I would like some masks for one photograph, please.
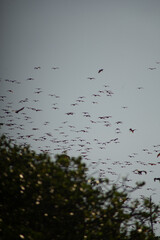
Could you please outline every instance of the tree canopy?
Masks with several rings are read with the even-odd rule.
[[[79,240],[145,240],[156,239],[154,231],[154,224],[157,222],[159,206],[153,203],[151,199],[146,198],[133,200],[130,196],[131,192],[143,187],[144,183],[137,183],[133,189],[127,190],[124,178],[122,186],[111,185],[108,179],[89,177],[87,168],[81,157],[76,158],[68,156],[65,152],[57,156],[52,160],[48,154],[34,152],[29,146],[17,145],[13,143],[4,136],[0,137],[0,238],[6,240],[10,239],[15,240],[21,239],[34,240],[70,240],[74,239]]]

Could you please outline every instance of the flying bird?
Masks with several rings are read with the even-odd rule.
[[[59,67],[52,67],[52,69],[57,70],[55,69],[59,69]]]
[[[139,170],[137,169],[133,171],[134,173],[142,175],[143,171],[146,175],[147,173],[147,171],[143,170]]]
[[[148,163],[148,165],[155,166],[157,164],[153,163]]]
[[[154,181],[159,180],[160,183],[160,178],[154,178]]]
[[[160,157],[160,153],[158,153],[157,156],[157,158]]]
[[[39,65],[38,67],[34,67],[34,69],[41,69],[41,67]]]
[[[147,69],[154,70],[157,68],[155,67],[150,67]]]
[[[116,124],[122,124],[122,121],[117,121]]]
[[[99,69],[98,73],[100,73],[105,69]]]
[[[69,112],[65,114],[69,115],[73,115],[75,113],[71,112]]]
[[[24,107],[20,108],[20,109],[15,111],[15,113],[18,113],[24,109]]]
[[[98,94],[93,94],[91,95],[95,97],[99,96],[100,98],[100,95]]]
[[[137,129],[134,129],[130,128],[129,131],[133,133],[135,133],[133,132]]]

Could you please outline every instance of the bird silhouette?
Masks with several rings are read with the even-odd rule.
[[[20,108],[20,109],[15,111],[15,113],[18,113],[24,109],[24,107]]]
[[[55,69],[59,69],[59,67],[52,67],[52,69],[57,70]]]
[[[65,114],[69,115],[73,115],[75,113],[71,112],[69,112]]]
[[[122,121],[117,121],[116,124],[122,124]]]
[[[151,70],[155,70],[157,68],[155,67],[150,67],[147,69]]]
[[[38,67],[34,67],[34,69],[38,69],[37,70],[42,68],[39,66]]]
[[[142,175],[143,171],[146,175],[147,173],[147,171],[143,170],[139,170],[137,169],[132,172],[135,172],[137,174]]]
[[[160,178],[154,178],[154,181],[157,181],[157,179],[160,183]]]
[[[158,153],[157,156],[157,158],[160,157],[160,153]]]
[[[105,69],[99,69],[98,73],[100,73]]]
[[[130,128],[129,131],[133,133],[135,133],[133,132],[137,129],[134,129]]]

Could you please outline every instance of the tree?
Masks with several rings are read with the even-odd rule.
[[[79,240],[85,239],[90,240],[129,240],[134,239],[138,240],[143,239],[143,240],[156,239],[154,233],[154,224],[157,219],[158,206],[149,199],[143,199],[143,201],[135,200],[131,200],[130,193],[143,186],[145,183],[138,183],[132,190],[127,190],[124,179],[122,186],[111,185],[108,179],[97,179],[93,177],[89,177],[87,173],[88,169],[80,157],[76,158],[70,157],[66,154],[56,155],[54,162],[48,154],[42,153],[38,154],[28,146],[18,145],[14,144],[3,135],[0,139],[0,221],[0,238],[6,240],[10,239],[45,240],[70,240],[74,239]]]

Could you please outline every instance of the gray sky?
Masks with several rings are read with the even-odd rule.
[[[114,182],[120,177],[128,175],[129,181],[127,186],[133,186],[136,181],[146,181],[146,186],[137,193],[138,195],[152,196],[153,200],[159,202],[160,196],[160,181],[154,181],[154,177],[160,177],[160,157],[156,157],[160,150],[160,113],[159,109],[160,101],[160,30],[159,26],[160,20],[160,0],[137,0],[133,1],[121,0],[83,0],[79,1],[71,0],[1,0],[0,13],[1,19],[0,23],[1,29],[0,100],[0,122],[5,124],[1,127],[1,133],[5,133],[19,143],[28,143],[36,150],[46,150],[53,154],[60,153],[65,150],[72,156],[84,155],[83,159],[90,167],[92,171],[96,169],[104,176]],[[137,174],[136,169],[147,171],[147,173]],[[16,115],[15,110],[26,107]],[[104,69],[101,73],[97,73],[100,68]],[[106,119],[98,117],[112,116]],[[75,114],[71,115],[65,114],[70,112]],[[130,129],[137,129],[132,133]],[[43,111],[34,111],[39,108]],[[99,162],[98,166],[93,162]],[[33,69],[40,66],[40,69]],[[58,69],[51,69],[58,66]],[[148,68],[156,68],[152,70]],[[115,123],[119,121],[123,123]]]

